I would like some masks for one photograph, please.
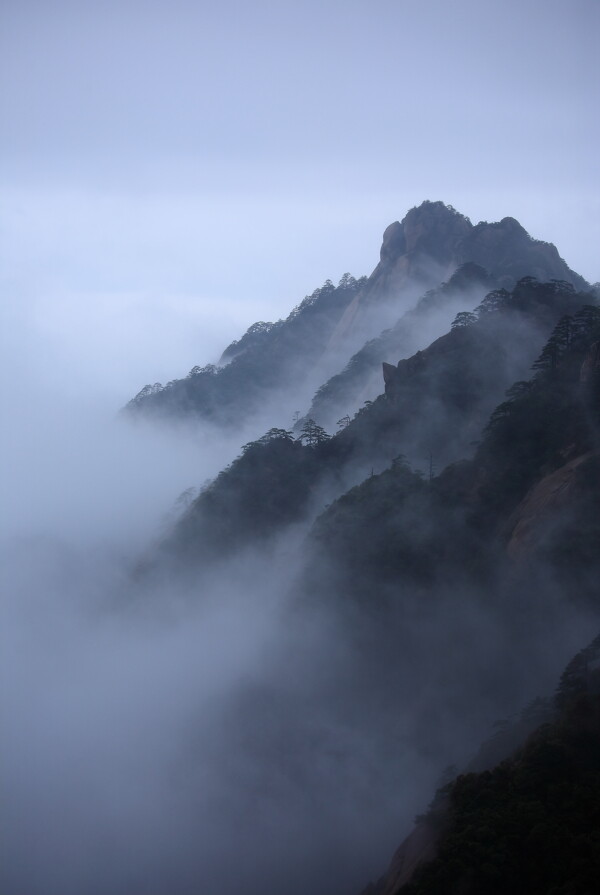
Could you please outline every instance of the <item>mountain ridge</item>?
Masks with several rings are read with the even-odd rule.
[[[204,418],[230,427],[259,410],[277,395],[283,401],[307,406],[311,393],[328,378],[343,369],[354,353],[411,309],[424,293],[451,279],[459,267],[471,263],[483,268],[496,286],[513,285],[521,276],[532,275],[546,281],[553,278],[571,283],[577,289],[589,288],[584,279],[568,268],[553,245],[533,240],[515,219],[507,218],[495,225],[482,222],[474,226],[467,218],[441,202],[425,202],[409,211],[402,222],[393,223],[385,230],[379,263],[369,277],[356,280],[346,273],[336,288],[329,280],[297,306],[284,321],[254,323],[241,338],[225,348],[220,359],[226,366],[195,366],[186,378],[146,386],[126,405],[127,412],[176,417]],[[356,395],[345,412],[355,409]]]
[[[273,775],[288,787],[288,750],[306,788],[319,778],[323,748],[329,773],[347,764],[379,787],[401,778],[404,754],[419,767],[465,766],[465,743],[477,743],[500,710],[511,715],[536,694],[535,681],[547,682],[574,644],[581,643],[582,620],[600,621],[600,521],[600,308],[595,294],[557,277],[543,282],[528,274],[508,288],[471,261],[423,296],[407,317],[417,327],[438,309],[458,311],[446,331],[412,354],[385,361],[378,355],[385,344],[392,352],[405,327],[371,340],[357,383],[378,365],[381,395],[339,421],[339,431],[332,436],[312,417],[299,420],[295,431],[279,426],[243,446],[240,455],[197,495],[137,569],[138,582],[159,580],[171,594],[184,577],[200,605],[210,581],[244,578],[243,592],[262,600],[273,575],[284,592],[287,612],[276,681],[250,681],[232,710],[231,734],[242,738],[258,762],[266,755],[265,786]],[[486,742],[471,766],[434,806],[446,833],[463,820],[464,792],[485,791],[493,812],[500,790],[495,784],[516,769],[514,762],[496,769],[499,752],[511,753],[515,739],[530,732],[547,708],[539,704],[515,726]],[[269,353],[285,326],[260,324],[226,349],[227,370]],[[322,301],[335,308],[327,338],[368,286],[349,279],[336,288],[331,284],[301,311],[310,315]],[[408,853],[401,851],[387,895],[405,885],[422,884],[411,872],[424,856],[437,861],[431,840],[416,832]],[[304,634],[327,619],[324,652],[305,656]],[[406,247],[395,229],[388,235],[387,262]],[[367,740],[370,752],[356,760],[352,744]],[[536,773],[539,753],[527,753],[528,773]],[[217,590],[224,607],[230,595],[228,585]],[[574,768],[583,786],[589,768]],[[521,232],[511,221],[499,231]],[[354,781],[341,775],[350,794]],[[475,860],[472,872],[487,874]],[[255,589],[245,586],[258,573]]]

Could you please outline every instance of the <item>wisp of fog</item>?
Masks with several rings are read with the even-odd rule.
[[[313,500],[310,518],[286,531],[268,548],[252,548],[190,576],[136,576],[137,564],[170,529],[178,494],[215,476],[268,421],[262,417],[232,436],[207,424],[177,427],[126,420],[94,392],[69,398],[45,388],[42,370],[31,369],[6,399],[13,420],[3,465],[7,511],[2,523],[3,803],[3,890],[14,895],[142,895],[177,895],[245,892],[338,893],[353,891],[380,872],[392,850],[430,796],[446,764],[464,762],[499,711],[513,710],[553,681],[557,663],[581,642],[581,623],[528,656],[528,685],[520,687],[523,669],[517,665],[495,692],[480,693],[476,667],[507,662],[509,630],[494,634],[493,621],[465,593],[460,610],[450,599],[434,614],[405,615],[369,654],[378,658],[364,663],[364,647],[344,635],[344,626],[332,607],[299,604],[296,584],[307,561],[305,538],[318,507]],[[387,661],[401,648],[404,659],[387,683]],[[272,425],[286,425],[290,406],[273,409]],[[365,627],[364,638],[377,637],[376,628]]]

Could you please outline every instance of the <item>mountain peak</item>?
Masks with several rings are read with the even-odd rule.
[[[395,269],[405,277],[408,272],[426,282],[431,267],[436,270],[436,276],[448,277],[463,263],[472,262],[484,268],[510,289],[519,278],[529,274],[543,280],[551,278],[565,279],[579,289],[588,286],[583,279],[567,267],[554,245],[532,238],[518,220],[508,215],[498,222],[481,221],[474,226],[469,219],[451,206],[439,201],[427,200],[409,210],[401,222],[395,221],[384,232],[380,256],[381,263],[374,273],[375,279],[384,272],[388,288],[390,276]]]
[[[499,221],[499,226],[509,229],[520,232],[526,232],[518,220],[510,216],[506,216]]]
[[[426,255],[445,264],[448,256],[452,254],[456,246],[472,228],[470,221],[450,206],[440,201],[425,200],[421,205],[411,208],[400,222],[393,222],[384,232],[380,256],[382,262],[393,262],[401,256],[411,256]]]
[[[404,224],[415,218],[421,219],[440,220],[456,220],[465,221],[470,224],[469,220],[452,206],[439,200],[424,200],[420,205],[412,207],[406,214],[402,222]]]
[[[457,245],[469,233],[472,228],[471,222],[453,208],[439,201],[433,202],[427,201],[409,211],[403,221],[407,254],[424,254],[436,261],[446,264],[449,255],[453,254]]]

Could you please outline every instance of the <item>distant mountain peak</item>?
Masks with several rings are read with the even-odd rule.
[[[472,228],[471,221],[451,207],[440,201],[432,201],[426,200],[418,206],[411,208],[401,222],[395,221],[384,232],[380,258],[382,262],[393,261],[404,255],[425,255],[444,264],[458,243]]]
[[[370,356],[376,346],[369,344],[395,325],[418,304],[421,320],[425,311],[437,312],[458,299],[450,293],[465,290],[464,302],[458,310],[467,310],[484,296],[474,294],[487,287],[512,289],[525,275],[543,282],[555,279],[569,283],[579,291],[590,286],[568,267],[552,244],[532,239],[517,220],[509,216],[496,223],[480,222],[475,225],[464,215],[442,201],[425,200],[385,229],[379,262],[370,277],[357,280],[345,275],[336,288],[330,281],[302,301],[286,319],[274,323],[258,322],[223,351],[220,362],[228,367],[195,366],[187,378],[172,381],[165,386],[147,386],[130,402],[129,409],[158,411],[178,415],[205,416],[234,423],[263,404],[266,392],[295,389],[294,403],[302,402],[312,383],[319,388],[318,374],[328,379],[344,372],[344,365],[366,347]],[[414,337],[406,331],[395,348],[377,359],[374,369],[379,377],[380,363],[413,349]]]
[[[497,222],[481,221],[474,226],[469,219],[451,206],[439,201],[427,200],[408,211],[404,218],[389,225],[384,232],[380,255],[380,263],[370,278],[376,295],[382,290],[374,283],[383,277],[385,291],[404,288],[407,277],[416,278],[424,282],[433,277],[448,279],[460,264],[472,262],[482,267],[509,289],[522,277],[529,274],[544,280],[554,278],[567,280],[580,290],[587,287],[586,281],[568,267],[553,244],[532,238],[518,220],[508,216]]]

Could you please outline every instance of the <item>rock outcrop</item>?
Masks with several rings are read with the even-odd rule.
[[[434,859],[437,854],[437,846],[443,827],[438,827],[428,819],[416,824],[414,829],[395,852],[386,875],[383,880],[379,892],[383,895],[395,895],[408,883],[419,866]]]
[[[392,302],[397,308],[396,316],[404,311],[411,300],[427,289],[448,279],[460,265],[471,262],[483,267],[501,287],[511,288],[521,277],[532,276],[542,280],[564,280],[578,289],[588,289],[586,281],[567,266],[554,245],[532,238],[517,220],[509,216],[495,223],[481,222],[474,226],[469,219],[440,201],[426,201],[408,212],[401,222],[393,222],[384,232],[379,263],[360,292],[347,309],[333,334],[330,345],[334,346],[349,337],[353,328],[360,327],[367,338],[371,335],[366,320],[374,306]]]
[[[326,426],[355,409],[362,400],[375,398],[380,361],[409,356],[450,325],[453,304],[461,298],[460,310],[468,310],[484,297],[479,293],[503,286],[510,287],[522,276],[534,276],[540,281],[554,279],[568,282],[577,289],[588,288],[584,280],[568,268],[553,245],[533,240],[513,217],[491,224],[483,222],[474,226],[469,219],[444,203],[427,201],[409,211],[401,222],[394,222],[385,230],[379,263],[369,278],[342,277],[337,288],[329,281],[307,298],[284,320],[273,323],[260,321],[224,350],[218,365],[195,366],[187,377],[145,387],[128,403],[128,412],[208,418],[221,425],[237,425],[241,419],[264,410],[266,397],[272,396],[275,405],[283,398],[292,406],[299,406],[324,382],[309,414]],[[385,353],[372,358],[380,346]],[[352,368],[347,377],[346,364]]]
[[[600,374],[600,342],[595,342],[590,348],[582,364],[580,371],[580,382],[585,383],[593,383]]]
[[[544,540],[561,519],[568,518],[572,505],[576,503],[581,486],[586,487],[585,477],[589,470],[585,467],[595,455],[592,451],[571,460],[552,473],[546,476],[531,489],[514,513],[510,523],[511,531],[507,547],[507,553],[512,560],[523,561],[533,552],[543,546]]]
[[[350,359],[344,369],[333,376],[318,389],[306,417],[316,419],[323,425],[331,427],[340,417],[361,405],[364,401],[374,399],[381,392],[380,375],[381,363],[384,362],[384,379],[391,364],[385,362],[408,357],[431,342],[432,335],[448,330],[454,317],[459,311],[476,307],[487,294],[498,285],[481,266],[471,263],[465,263],[458,268],[447,281],[425,293],[410,310],[405,313],[389,328],[373,339],[368,340]]]

